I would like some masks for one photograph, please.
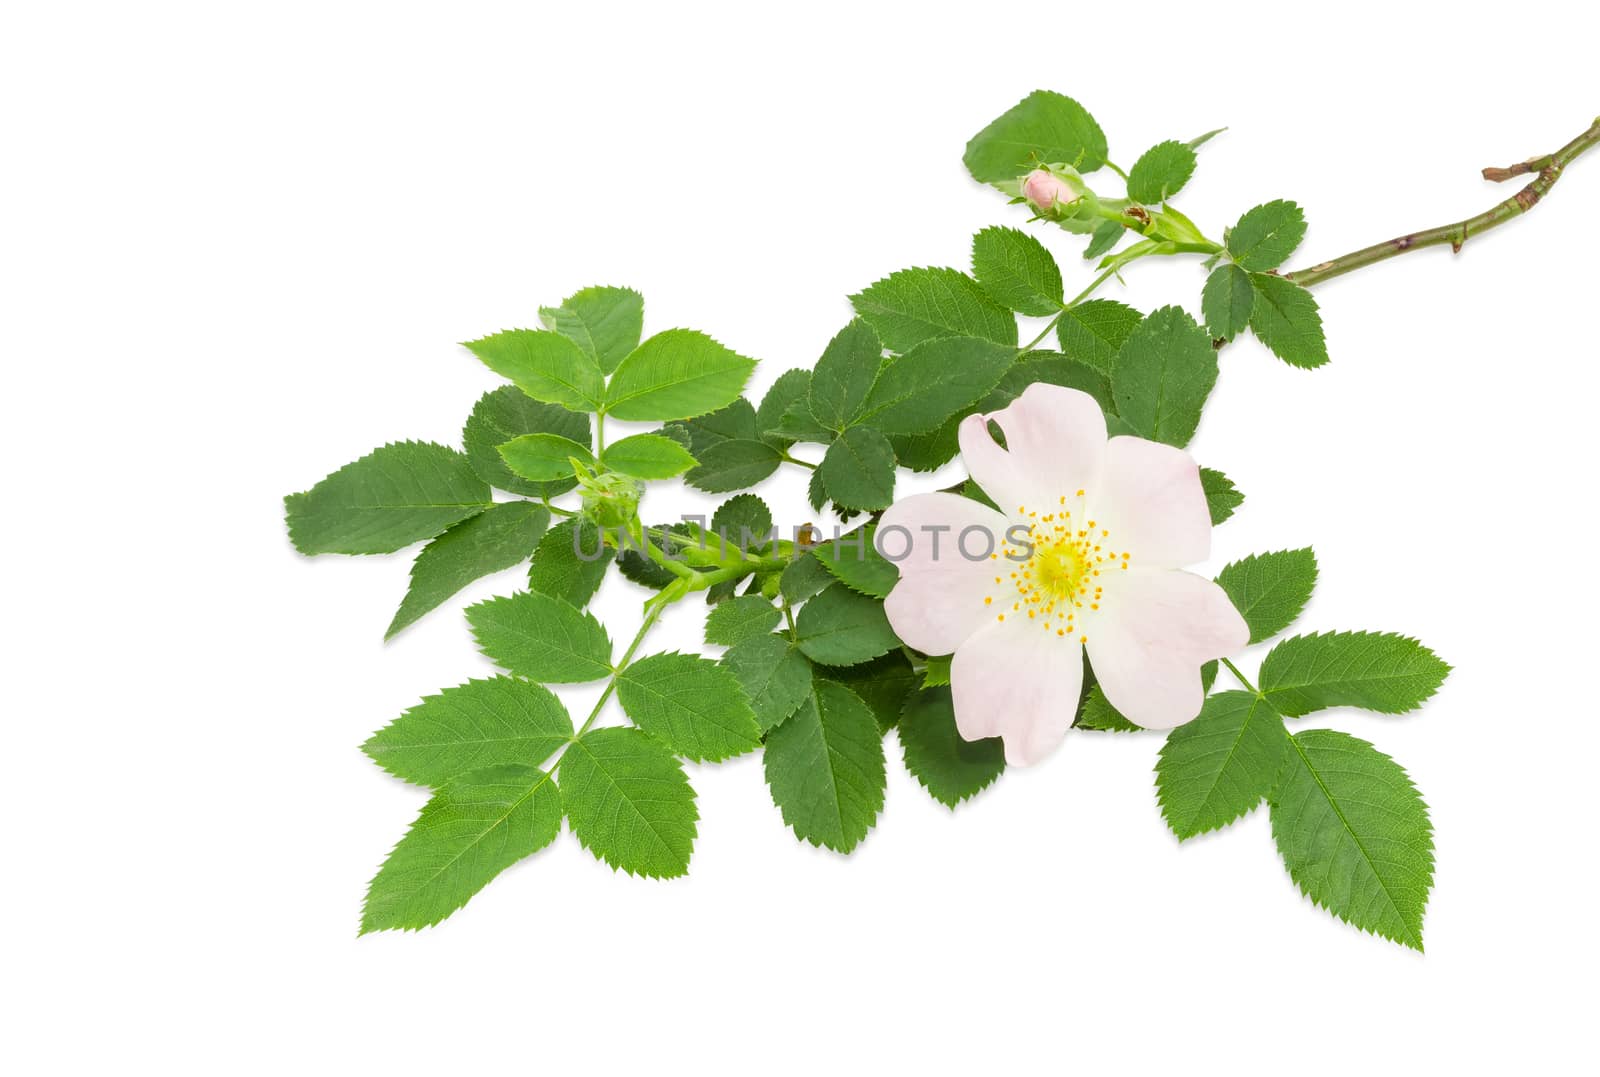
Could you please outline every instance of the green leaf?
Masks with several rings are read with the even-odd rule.
[[[761,730],[738,679],[712,659],[677,653],[650,655],[629,664],[617,678],[617,692],[624,712],[635,725],[662,740],[678,754],[695,761],[717,761],[757,748]]]
[[[459,908],[503,870],[551,843],[560,832],[562,800],[548,774],[530,765],[504,764],[461,774],[433,795],[368,887],[360,933],[384,930],[415,930],[436,924]]]
[[[856,421],[890,435],[917,434],[932,430],[979,400],[998,383],[1015,359],[1015,349],[969,337],[958,337],[929,341],[885,363]]]
[[[534,591],[493,598],[467,608],[467,618],[481,651],[503,669],[532,680],[553,683],[582,683],[611,675],[610,643],[605,631],[593,616],[556,597]]]
[[[597,468],[597,462],[587,446],[555,434],[537,433],[514,438],[499,447],[500,456],[512,472],[531,481],[565,480],[574,476],[575,472],[571,461],[575,459],[587,468]]]
[[[611,867],[639,876],[665,878],[685,875],[693,847],[698,816],[694,793],[679,762],[664,744],[641,730],[623,727],[594,728],[577,739],[560,760],[561,798],[573,831],[582,845]]]
[[[1135,201],[1152,205],[1164,202],[1178,192],[1191,178],[1197,163],[1196,152],[1190,144],[1175,141],[1166,141],[1153,146],[1140,157],[1129,172],[1127,184],[1128,196]]]
[[[947,337],[975,337],[1014,347],[1018,342],[1015,316],[991,298],[974,279],[952,268],[914,268],[899,271],[870,285],[850,299],[856,310],[877,332],[884,345],[896,352],[907,352],[924,342]]]
[[[820,475],[830,498],[841,507],[863,510],[880,510],[892,504],[895,479],[895,456],[893,447],[883,435],[868,427],[854,426],[844,432],[828,449],[820,466]]]
[[[812,554],[826,570],[850,589],[875,598],[884,599],[899,579],[899,571],[895,564],[882,556],[875,546],[876,524],[868,524],[817,547]]]
[[[1329,359],[1318,305],[1309,291],[1281,277],[1268,274],[1250,274],[1254,297],[1249,325],[1256,336],[1278,357],[1291,365],[1308,369],[1323,365]]]
[[[1096,259],[1110,251],[1128,231],[1116,220],[1105,220],[1095,227],[1089,243],[1081,255],[1086,260]]]
[[[685,419],[722,409],[737,399],[756,362],[734,352],[704,334],[692,330],[676,329],[659,333],[645,341],[619,364],[605,392],[605,412],[621,420],[662,421]]]
[[[907,703],[898,727],[906,767],[935,799],[953,809],[962,801],[977,794],[998,778],[1006,766],[1002,741],[998,737],[969,742],[961,736],[956,725],[950,691],[947,687],[934,687],[917,693]]]
[[[602,371],[609,375],[640,342],[643,318],[643,298],[631,289],[612,287],[590,287],[577,292],[558,307],[540,307],[540,319],[546,328],[557,332],[571,340],[596,361]]]
[[[1258,674],[1262,693],[1284,717],[1298,717],[1322,708],[1350,706],[1392,715],[1414,710],[1437,691],[1452,668],[1415,639],[1390,633],[1336,632],[1293,637],[1277,644],[1267,655]]]
[[[542,762],[568,741],[573,731],[571,720],[558,698],[545,687],[512,677],[499,676],[488,679],[476,679],[425,698],[370,738],[361,749],[387,772],[415,784],[437,787],[465,772],[500,764]]]
[[[1075,100],[1050,91],[1039,90],[1033,92],[969,140],[962,160],[978,182],[997,184],[1013,181],[1038,164],[1058,163],[1068,165],[1086,174],[1103,166],[1107,153],[1106,137],[1092,116]]]
[[[727,600],[713,607],[708,613],[705,624],[705,641],[709,644],[728,647],[734,646],[749,638],[765,636],[777,626],[781,619],[781,613],[769,600],[759,595],[748,595]]]
[[[1283,631],[1298,617],[1311,597],[1318,575],[1316,560],[1310,547],[1251,556],[1225,566],[1216,578],[1250,628],[1250,644],[1259,643]]]
[[[1060,353],[1051,351],[1030,351],[1022,355],[1006,372],[999,383],[974,410],[990,412],[1003,408],[1015,400],[1030,385],[1042,382],[1074,388],[1089,394],[1109,412],[1113,407],[1109,380],[1101,373],[1081,363],[1069,359]],[[963,416],[957,416],[952,426],[952,438],[956,432],[954,428]]]
[[[784,568],[780,576],[780,593],[791,606],[797,605],[809,599],[834,583],[834,578],[828,573],[814,553],[808,551]]]
[[[666,479],[683,473],[697,465],[696,458],[674,439],[655,434],[639,434],[624,438],[604,448],[600,461],[605,468],[639,479],[650,480]]]
[[[1234,262],[1244,269],[1254,273],[1276,268],[1290,256],[1303,238],[1306,230],[1303,212],[1293,201],[1278,200],[1251,208],[1227,235],[1227,249]]]
[[[587,446],[591,440],[588,416],[534,400],[515,386],[506,386],[485,394],[475,406],[465,425],[462,438],[473,471],[494,487],[525,496],[548,499],[572,489],[577,481],[572,475],[554,482],[533,482],[515,475],[506,465],[499,451],[499,446],[521,435],[536,433],[556,434]]]
[[[877,376],[882,360],[882,345],[871,325],[859,318],[854,320],[830,341],[816,365],[810,379],[805,411],[796,413],[800,419],[807,414],[823,427],[833,431],[842,431],[854,422]],[[799,429],[805,428],[802,422],[795,425]]]
[[[1143,437],[1180,447],[1187,444],[1196,430],[1204,404],[1216,380],[1219,367],[1210,336],[1181,308],[1165,307],[1151,313],[1129,337],[1118,353],[1112,376],[1112,391],[1119,415]]]
[[[826,667],[816,670],[817,675],[844,685],[859,697],[873,711],[881,733],[897,725],[909,697],[921,687],[923,678],[913,667],[903,651],[896,649],[876,659],[850,667]]]
[[[1289,737],[1285,763],[1270,801],[1273,837],[1289,873],[1305,895],[1343,921],[1421,952],[1422,920],[1432,882],[1433,860],[1432,830],[1426,806],[1403,768],[1363,740],[1332,730],[1310,730]]]
[[[764,755],[765,777],[786,824],[803,840],[847,854],[864,838],[882,807],[886,778],[885,755],[877,722],[868,706],[847,688],[832,681],[817,679],[800,707],[768,735]]]
[[[804,369],[794,369],[782,373],[763,397],[755,412],[755,429],[760,432],[760,439],[775,449],[784,450],[794,443],[791,439],[769,433],[778,427],[786,411],[797,402],[808,398],[812,374]]]
[[[1236,265],[1223,264],[1216,267],[1207,278],[1202,295],[1202,308],[1208,329],[1214,337],[1232,339],[1248,327],[1255,297],[1250,275]]]
[[[485,510],[492,503],[489,487],[474,472],[466,456],[439,444],[406,441],[387,445],[329,475],[309,491],[285,497],[286,517],[291,543],[303,554],[333,553],[356,554],[387,553],[438,535],[457,523]]]
[[[1206,498],[1212,524],[1216,526],[1231,517],[1236,509],[1244,502],[1245,497],[1223,473],[1207,468],[1200,468],[1200,474],[1202,485]]]
[[[800,649],[813,661],[830,666],[850,666],[875,658],[898,646],[899,642],[888,622],[882,602],[843,587],[835,586],[826,589],[807,602],[797,617],[796,627]]]
[[[973,239],[973,274],[992,299],[1010,309],[1030,316],[1050,316],[1060,312],[1064,301],[1063,283],[1059,268],[1050,253],[1037,238],[1014,228],[994,226],[978,232]]]
[[[614,549],[604,544],[600,528],[578,518],[568,518],[547,531],[534,552],[529,573],[529,586],[531,590],[550,595],[580,609],[587,605],[603,581],[606,569],[616,554]]]
[[[1273,788],[1288,741],[1283,722],[1270,705],[1248,691],[1226,691],[1208,697],[1198,717],[1170,731],[1155,768],[1158,799],[1166,822],[1181,841],[1221,827],[1250,812]]]
[[[494,372],[511,381],[532,398],[578,411],[596,411],[604,395],[603,376],[598,361],[565,336],[550,330],[507,330],[463,344]]]
[[[1109,377],[1119,350],[1144,319],[1136,309],[1112,300],[1098,299],[1080,303],[1068,309],[1057,325],[1057,333],[1063,355]]]
[[[662,433],[687,437],[692,455],[700,462],[684,478],[689,485],[710,492],[724,492],[746,488],[768,477],[782,463],[779,451],[759,439],[755,409],[741,397],[723,409],[704,416],[664,428]]]
[[[548,509],[525,500],[500,503],[460,523],[425,545],[413,564],[409,588],[384,636],[389,639],[475,580],[509,568],[529,558],[550,520]]]
[[[951,679],[952,655],[928,656],[921,687],[930,688],[949,686]]]
[[[765,734],[785,721],[808,697],[811,691],[812,666],[787,637],[776,635],[761,635],[739,640],[721,658],[722,663],[737,679],[750,703],[761,731]]]
[[[1099,685],[1095,683],[1085,695],[1082,705],[1073,724],[1076,728],[1099,731],[1122,732],[1145,732],[1144,728],[1131,722],[1109,703]],[[1218,663],[1214,660],[1205,663],[1201,668],[1201,682],[1204,693],[1210,691],[1218,671]]]

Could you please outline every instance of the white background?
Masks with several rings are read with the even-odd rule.
[[[373,768],[355,746],[423,694],[485,672],[458,615],[466,600],[517,588],[517,571],[484,582],[385,646],[380,638],[406,583],[408,557],[304,559],[285,541],[280,498],[391,438],[455,439],[474,398],[497,382],[453,342],[535,321],[535,309],[589,283],[631,284],[647,297],[647,329],[694,326],[761,360],[753,390],[814,357],[849,316],[845,295],[905,265],[964,265],[972,231],[1024,215],[966,177],[959,159],[967,137],[1036,86],[1072,93],[1095,112],[1125,166],[1152,142],[1224,126],[1179,204],[1213,235],[1256,201],[1295,197],[1312,224],[1299,264],[1474,212],[1509,194],[1476,173],[1565,143],[1598,109],[1590,27],[1452,9],[1446,23],[1386,5],[1130,8],[742,4],[700,13],[616,4],[544,12],[398,5],[8,5],[0,31],[0,314],[7,500],[3,1047],[11,1072],[730,1072],[1003,1071],[1337,1073],[1508,1066],[1569,1072],[1593,1056],[1578,1034],[1593,1012],[1594,578],[1592,561],[1595,268],[1586,252],[1600,208],[1600,160],[1582,162],[1532,215],[1465,249],[1410,256],[1319,288],[1334,363],[1314,374],[1285,368],[1252,341],[1231,348],[1194,452],[1248,492],[1246,509],[1216,533],[1216,559],[1314,542],[1323,584],[1300,626],[1413,632],[1458,667],[1443,692],[1415,717],[1325,716],[1400,759],[1431,804],[1439,860],[1424,957],[1345,927],[1302,899],[1279,865],[1264,812],[1181,848],[1161,824],[1150,783],[1158,738],[1081,735],[952,815],[907,778],[892,739],[886,812],[850,859],[799,845],[779,821],[754,756],[692,771],[703,819],[690,877],[666,884],[615,876],[570,839],[509,871],[439,930],[355,938],[363,886],[425,797]],[[1123,298],[1197,306],[1202,270],[1190,262],[1135,268]],[[614,578],[598,600],[617,637],[630,637],[643,593]],[[694,646],[701,612],[688,604],[667,618],[652,646]],[[798,472],[761,488],[785,520],[805,519]],[[667,485],[648,504],[658,516],[708,500]],[[1076,280],[1078,240],[1041,232]]]

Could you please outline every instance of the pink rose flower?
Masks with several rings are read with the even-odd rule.
[[[1042,216],[1050,216],[1059,207],[1065,208],[1076,202],[1080,196],[1063,178],[1045,169],[1036,169],[1023,178],[1020,191],[1030,205]]]

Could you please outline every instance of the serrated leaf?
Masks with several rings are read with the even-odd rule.
[[[1250,274],[1254,297],[1249,325],[1256,336],[1278,357],[1291,365],[1308,369],[1320,366],[1328,361],[1325,338],[1318,306],[1309,291],[1281,277],[1268,274]]]
[[[643,298],[631,289],[612,287],[591,287],[580,290],[557,307],[540,307],[540,319],[546,328],[557,332],[571,340],[594,359],[605,374],[610,374],[640,342],[643,318]]]
[[[689,485],[710,492],[724,492],[746,488],[768,477],[782,463],[779,451],[759,439],[755,409],[745,400],[741,398],[716,412],[663,428],[663,433],[687,438],[689,450],[699,463],[684,476]]]
[[[575,476],[551,482],[533,482],[515,475],[506,465],[499,452],[499,446],[519,436],[534,433],[556,434],[587,446],[591,440],[589,416],[559,406],[534,400],[515,386],[506,386],[485,394],[476,404],[464,427],[463,442],[473,470],[494,487],[525,496],[550,499],[576,486]]]
[[[1101,687],[1095,683],[1085,694],[1080,710],[1073,724],[1075,728],[1099,731],[1122,732],[1145,732],[1145,728],[1132,723],[1107,700]],[[1203,692],[1209,692],[1214,683],[1218,670],[1218,662],[1212,659],[1201,666],[1201,680]]]
[[[387,640],[479,578],[509,568],[529,558],[551,519],[546,507],[522,500],[498,504],[456,525],[426,545],[413,563],[408,590],[384,635]]]
[[[362,744],[362,750],[387,772],[415,784],[437,787],[466,772],[501,764],[541,763],[570,739],[574,727],[560,700],[545,687],[512,677],[498,676],[488,679],[476,679],[425,698]]]
[[[615,550],[605,545],[599,527],[578,518],[568,518],[546,532],[534,553],[529,572],[529,586],[531,590],[550,595],[580,609],[587,605],[603,581],[606,569],[615,556]]]
[[[559,833],[562,814],[561,798],[549,775],[533,766],[504,764],[462,774],[434,794],[370,883],[363,911],[361,934],[383,930],[416,930],[438,923],[459,908],[503,870],[551,843]]]
[[[706,619],[704,633],[706,643],[731,648],[749,638],[767,636],[782,619],[781,612],[767,599],[759,595],[749,595],[726,600],[711,608]]]
[[[734,352],[704,334],[692,330],[676,329],[657,334],[642,343],[619,364],[605,391],[605,412],[619,419],[642,421],[672,421],[703,415],[725,407],[737,399],[756,362]]]
[[[710,528],[719,541],[743,551],[760,550],[768,547],[775,532],[771,509],[759,496],[746,493],[730,498],[717,508],[710,521]]]
[[[1426,806],[1403,768],[1363,740],[1332,730],[1309,730],[1289,737],[1284,766],[1270,800],[1273,837],[1289,873],[1305,895],[1343,921],[1421,952],[1422,922],[1432,881],[1433,859],[1432,829]]]
[[[1395,634],[1362,632],[1335,632],[1293,637],[1276,644],[1263,661],[1258,679],[1262,693],[1284,717],[1298,717],[1323,708],[1349,706],[1394,715],[1415,709],[1436,692],[1452,668],[1415,639]]]
[[[817,547],[812,554],[829,573],[850,589],[878,599],[884,599],[899,579],[899,571],[895,564],[882,556],[875,546],[876,524],[867,524]]]
[[[930,432],[984,397],[1000,380],[1016,359],[1015,349],[969,337],[954,337],[926,342],[885,363],[856,421],[889,436]]]
[[[1018,342],[1016,316],[989,297],[976,280],[951,268],[914,268],[899,271],[876,282],[850,298],[855,309],[876,331],[883,344],[893,351],[904,353],[925,342],[946,337],[974,337],[1014,347]]]
[[[530,680],[553,683],[579,683],[609,676],[611,644],[605,631],[593,616],[556,597],[532,590],[511,596],[493,598],[467,608],[467,618],[482,653],[504,669]]]
[[[1202,295],[1202,307],[1207,327],[1214,337],[1231,339],[1248,327],[1255,297],[1250,275],[1236,265],[1223,264],[1216,267],[1207,278]]]
[[[626,437],[604,448],[601,455],[601,462],[604,467],[638,479],[649,480],[666,479],[684,473],[697,465],[697,459],[678,442],[662,435],[645,433]]]
[[[1143,437],[1180,447],[1187,444],[1196,430],[1205,402],[1217,378],[1218,364],[1210,336],[1181,308],[1165,307],[1151,313],[1128,338],[1119,351],[1111,378],[1112,392],[1119,416]]]
[[[814,671],[817,675],[844,685],[857,695],[872,711],[882,733],[898,724],[906,702],[922,685],[923,675],[915,670],[902,650],[896,649],[876,659],[850,667],[818,667]]]
[[[1095,227],[1088,244],[1082,254],[1082,258],[1089,260],[1096,259],[1110,251],[1128,231],[1119,222],[1112,220],[1105,220]]]
[[[659,738],[679,755],[698,762],[715,762],[757,748],[761,730],[738,679],[713,660],[687,654],[665,653],[645,657],[629,664],[617,678],[617,691],[623,710],[636,726]]]
[[[537,433],[514,438],[499,447],[500,454],[507,467],[515,474],[531,481],[564,480],[576,475],[571,461],[575,460],[591,470],[598,464],[587,446],[555,434]]]
[[[808,551],[784,568],[780,576],[780,593],[791,606],[797,605],[809,599],[834,583],[834,578],[821,564],[812,552]]]
[[[1135,201],[1152,205],[1162,203],[1177,193],[1191,178],[1197,163],[1196,150],[1189,144],[1176,141],[1166,141],[1153,146],[1140,157],[1129,172],[1127,183],[1128,196]]]
[[[532,398],[578,411],[598,410],[604,391],[603,376],[597,360],[563,335],[546,330],[507,330],[463,344],[494,372],[511,381]]]
[[[881,601],[840,586],[828,588],[808,601],[796,619],[797,638],[801,650],[815,662],[833,666],[850,666],[875,658],[898,646],[899,641],[890,626]]]
[[[1244,502],[1245,498],[1225,475],[1218,471],[1201,467],[1200,472],[1201,482],[1205,495],[1212,524],[1216,526],[1231,517],[1236,509]]]
[[[1057,325],[1057,334],[1063,354],[1069,359],[1082,364],[1109,378],[1119,351],[1128,338],[1144,319],[1136,309],[1112,300],[1097,299],[1077,304],[1067,310]]]
[[[722,657],[721,662],[737,679],[749,699],[761,732],[765,734],[786,720],[811,693],[812,665],[788,638],[777,635],[762,635],[739,640]]]
[[[833,431],[842,431],[854,421],[876,378],[882,359],[883,349],[877,334],[866,321],[856,318],[831,340],[816,364],[809,383],[805,409],[796,413],[797,419],[808,415],[824,428]],[[804,422],[795,422],[795,429],[804,430]]]
[[[883,435],[868,427],[854,426],[844,432],[829,447],[819,467],[819,473],[831,500],[843,507],[864,510],[880,510],[892,504],[895,479],[895,456],[893,447]]]
[[[453,525],[487,509],[492,501],[489,487],[473,470],[466,456],[445,446],[422,442],[399,442],[385,446],[334,472],[307,491],[285,497],[286,519],[292,545],[303,554],[333,553],[356,554],[388,553],[440,534]]]
[[[1227,249],[1234,262],[1244,269],[1254,273],[1277,268],[1291,255],[1305,235],[1306,227],[1302,210],[1293,201],[1277,200],[1253,208],[1243,215],[1227,235]]]
[[[887,774],[881,735],[871,709],[847,688],[830,680],[814,679],[811,691],[796,711],[768,734],[764,756],[765,777],[785,823],[803,840],[847,854],[865,837],[882,807]]]
[[[1181,841],[1227,825],[1253,809],[1273,788],[1288,743],[1283,721],[1269,705],[1251,692],[1230,691],[1208,696],[1198,717],[1170,731],[1156,765],[1157,798],[1167,823]]]
[[[1005,769],[1003,745],[999,737],[969,742],[961,736],[956,725],[950,691],[947,687],[933,687],[919,692],[907,702],[898,727],[906,768],[931,795],[951,809],[990,785]]]
[[[1051,91],[1036,90],[988,125],[968,142],[962,161],[978,182],[997,184],[1013,181],[1038,164],[1060,163],[1088,174],[1104,165],[1107,152],[1106,137],[1092,116],[1075,100]]]
[[[831,442],[835,432],[819,422],[811,413],[808,398],[793,400],[780,417],[776,425],[764,431],[763,436],[769,439],[774,437],[791,444],[795,442],[810,442],[824,444]]]
[[[973,409],[988,413],[1006,407],[1031,385],[1042,382],[1077,389],[1090,395],[1108,412],[1113,408],[1109,378],[1091,368],[1054,351],[1030,351],[1025,353],[1008,369],[994,389]],[[954,420],[958,426],[961,415]]]
[[[794,369],[782,373],[763,397],[755,412],[756,429],[762,441],[776,449],[785,450],[793,443],[790,439],[769,433],[778,426],[786,410],[797,401],[806,399],[809,393],[812,373],[804,369]]]
[[[1250,628],[1250,644],[1259,643],[1283,631],[1298,617],[1311,597],[1318,575],[1314,552],[1309,548],[1254,555],[1226,565],[1216,578]]]
[[[637,728],[611,727],[591,730],[578,738],[560,760],[561,799],[573,831],[582,845],[608,865],[635,875],[663,878],[685,875],[692,852],[698,816],[694,793],[679,762],[663,743]]]
[[[992,299],[1010,309],[1029,316],[1050,316],[1060,312],[1064,301],[1063,281],[1060,270],[1051,254],[1037,238],[1014,228],[995,226],[979,231],[974,237],[972,255],[973,275]]]

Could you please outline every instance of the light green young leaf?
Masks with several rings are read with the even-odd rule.
[[[853,426],[840,435],[827,450],[819,469],[821,479],[831,500],[841,507],[860,510],[880,510],[892,504],[895,479],[895,452],[889,441],[874,429],[864,426]]]
[[[804,369],[792,369],[781,374],[763,397],[760,404],[755,410],[755,428],[759,433],[760,440],[777,450],[785,450],[793,444],[793,440],[771,433],[780,423],[786,411],[798,401],[805,400],[809,395],[812,373]]]
[[[917,434],[933,430],[980,399],[997,384],[1016,359],[1015,349],[970,337],[952,337],[924,343],[885,363],[856,421],[889,435]]]
[[[1320,314],[1315,300],[1309,291],[1281,277],[1269,274],[1250,274],[1254,296],[1249,325],[1256,336],[1278,357],[1291,365],[1308,369],[1320,366],[1329,361]]]
[[[1283,631],[1297,618],[1310,598],[1319,573],[1313,551],[1310,547],[1251,556],[1225,566],[1215,580],[1224,590],[1250,628],[1250,644],[1259,643]]]
[[[1003,745],[998,737],[969,742],[962,737],[956,726],[950,691],[947,687],[934,687],[919,692],[908,701],[898,727],[906,767],[933,797],[953,810],[960,802],[977,794],[996,780],[1006,767]]]
[[[980,182],[992,184],[1010,183],[1039,164],[1066,164],[1084,173],[1095,171],[1105,163],[1107,152],[1106,137],[1092,116],[1077,101],[1052,91],[1036,90],[969,140],[963,159],[970,173]]]
[[[429,801],[368,886],[360,934],[383,930],[416,930],[439,923],[466,902],[504,869],[550,844],[559,833],[562,814],[561,798],[549,775],[535,767],[518,764],[503,764],[462,774],[445,785]]]
[[[1138,311],[1114,300],[1097,299],[1080,303],[1068,309],[1056,327],[1062,352],[1067,358],[1109,377],[1119,350],[1144,318]]]
[[[875,546],[876,524],[868,524],[817,547],[812,554],[826,570],[852,590],[880,599],[885,598],[899,579],[899,571],[895,564],[882,556]]]
[[[1290,256],[1303,238],[1306,230],[1303,212],[1293,201],[1278,200],[1251,208],[1228,233],[1227,248],[1234,262],[1244,269],[1256,273],[1276,268]]]
[[[597,411],[603,397],[603,376],[597,360],[563,335],[546,330],[518,330],[505,331],[463,344],[495,373],[510,380],[532,398],[578,411]]]
[[[1252,810],[1273,789],[1288,742],[1283,721],[1269,705],[1251,692],[1227,691],[1208,697],[1198,717],[1172,730],[1161,750],[1156,769],[1156,783],[1161,810],[1171,830],[1182,840],[1223,827]]]
[[[558,307],[540,307],[540,319],[546,328],[558,332],[572,341],[595,360],[604,374],[610,374],[639,343],[642,332],[643,312],[643,297],[631,289],[612,287],[590,287],[577,292]]]
[[[731,648],[747,639],[767,636],[782,620],[780,611],[767,599],[759,595],[747,595],[726,600],[711,608],[707,615],[704,631],[706,643]]]
[[[664,653],[645,657],[629,664],[617,678],[617,691],[623,710],[636,726],[660,739],[678,754],[697,762],[716,762],[757,748],[761,733],[747,698],[737,678],[713,660],[681,653]]]
[[[531,482],[512,473],[500,455],[499,446],[521,435],[543,433],[559,435],[587,446],[592,442],[588,415],[571,411],[563,407],[534,400],[515,386],[505,386],[485,394],[475,406],[465,425],[463,433],[464,445],[473,470],[493,487],[529,497],[550,498],[571,490],[577,484],[574,476],[551,482]]]
[[[593,616],[556,597],[534,591],[493,598],[467,608],[468,621],[482,652],[503,669],[531,680],[553,683],[582,683],[611,675],[611,645],[605,631]]]
[[[545,687],[512,677],[499,676],[488,679],[476,679],[428,697],[371,737],[361,749],[387,772],[415,784],[438,787],[462,773],[497,764],[543,762],[566,742],[573,732],[571,720],[558,698]]]
[[[915,268],[898,271],[870,285],[850,299],[856,310],[877,332],[883,344],[893,351],[904,353],[924,342],[947,337],[975,337],[1014,347],[1019,343],[1015,316],[991,298],[974,279],[951,268]]]
[[[800,648],[812,661],[831,666],[850,666],[875,658],[898,646],[899,642],[888,622],[882,602],[841,586],[833,586],[824,590],[806,603],[797,617],[796,626]]]
[[[1261,691],[1284,717],[1298,717],[1323,708],[1350,706],[1392,715],[1414,710],[1436,692],[1452,668],[1415,639],[1390,633],[1334,632],[1293,637],[1276,644],[1264,660],[1259,677]]]
[[[1207,502],[1212,524],[1215,526],[1227,520],[1244,501],[1245,497],[1223,473],[1207,468],[1200,468],[1200,475]]]
[[[1197,160],[1194,148],[1185,142],[1165,141],[1154,146],[1143,154],[1130,170],[1127,183],[1128,196],[1135,201],[1151,205],[1162,203],[1177,193],[1190,179],[1196,166]]]
[[[1119,351],[1111,377],[1113,395],[1119,415],[1141,436],[1179,447],[1186,445],[1196,430],[1204,404],[1217,378],[1218,362],[1209,334],[1198,326],[1189,314],[1178,307],[1165,307],[1151,313],[1128,338]]]
[[[383,447],[329,475],[310,490],[285,497],[286,517],[291,543],[303,554],[333,553],[356,554],[388,553],[437,535],[457,523],[485,510],[492,503],[489,487],[475,473],[465,455],[441,445],[421,442],[398,442]]]
[[[704,334],[692,330],[676,329],[659,333],[645,341],[622,361],[612,376],[605,393],[605,412],[621,420],[666,421],[686,419],[715,411],[736,401],[756,362],[734,352]]]
[[[1236,265],[1223,264],[1217,266],[1208,277],[1202,292],[1202,308],[1208,329],[1215,338],[1231,339],[1248,327],[1255,297],[1250,275]]]
[[[641,730],[625,727],[594,728],[577,739],[560,760],[561,799],[574,834],[585,848],[615,869],[646,877],[665,878],[685,875],[692,852],[698,814],[693,791],[678,760],[664,744]]]
[[[808,415],[829,431],[842,431],[854,422],[877,376],[882,360],[882,345],[871,325],[859,318],[854,320],[832,339],[817,362],[810,379],[805,410],[795,412],[799,420]],[[804,428],[804,421],[793,424],[798,431]]]
[[[575,475],[571,461],[575,459],[587,468],[594,469],[598,463],[587,446],[555,434],[535,433],[514,438],[499,447],[499,452],[505,464],[514,474],[531,481],[565,480]]]
[[[607,567],[615,556],[615,550],[605,545],[600,529],[595,525],[577,518],[568,518],[547,531],[534,552],[529,572],[529,589],[550,595],[580,609],[587,605],[602,583]]]
[[[738,640],[722,657],[721,662],[737,679],[749,700],[763,735],[781,724],[805,701],[811,692],[812,665],[787,637],[767,634]]]
[[[548,509],[525,500],[496,504],[485,511],[458,524],[426,544],[412,565],[409,588],[384,636],[389,639],[478,578],[509,568],[529,558],[550,520]]]
[[[1289,737],[1284,766],[1270,800],[1273,837],[1289,873],[1305,895],[1343,921],[1421,952],[1422,920],[1432,882],[1433,860],[1432,830],[1426,806],[1403,768],[1363,740],[1332,730],[1310,730]]]
[[[1037,238],[1014,228],[995,226],[979,231],[973,239],[973,274],[992,299],[1010,309],[1029,316],[1049,316],[1060,312],[1064,301],[1063,282],[1059,268],[1049,252]]]
[[[667,479],[685,472],[697,465],[697,459],[677,441],[660,435],[646,433],[627,437],[603,448],[601,462],[604,467],[638,479],[649,480]]]
[[[801,706],[768,735],[764,756],[766,781],[784,820],[801,839],[846,854],[864,838],[882,807],[886,778],[885,755],[877,722],[867,704],[841,684],[817,678]]]

